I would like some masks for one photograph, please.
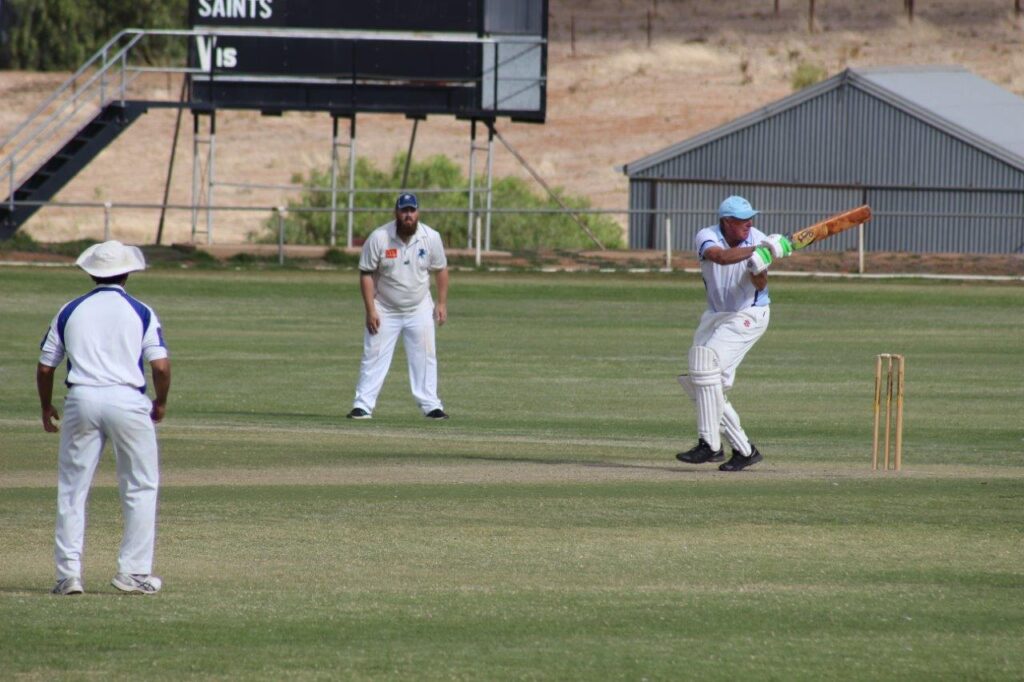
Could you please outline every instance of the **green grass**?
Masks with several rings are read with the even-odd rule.
[[[156,598],[121,598],[110,585],[121,529],[111,456],[105,454],[91,498],[83,598],[51,598],[56,438],[40,429],[33,377],[39,339],[59,305],[89,286],[75,270],[0,269],[0,676],[5,678],[306,679],[1020,679],[1024,674],[1021,548],[1024,544],[1024,291],[1017,285],[774,279],[772,327],[744,363],[731,398],[767,460],[740,476],[676,464],[673,454],[693,441],[693,412],[675,382],[704,301],[700,279],[685,275],[453,274],[449,323],[438,332],[442,393],[453,420],[425,423],[408,394],[404,354],[399,350],[373,422],[346,422],[361,353],[361,305],[353,271],[183,271],[159,269],[132,277],[129,290],[158,309],[172,353],[174,381],[168,419],[160,428],[163,481],[156,564],[166,589]],[[901,351],[908,359],[903,474],[869,472],[874,354]]]

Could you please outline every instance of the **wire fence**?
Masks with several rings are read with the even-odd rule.
[[[50,201],[34,203],[44,211],[61,209],[74,211],[81,221],[89,212],[97,212],[103,217],[100,226],[81,231],[78,238],[100,240],[119,239],[126,242],[148,244],[156,241],[139,236],[139,213],[150,213],[155,217],[175,213],[191,216],[197,211],[215,213],[225,219],[232,215],[260,215],[265,229],[259,237],[198,240],[193,238],[171,241],[200,248],[217,246],[234,247],[235,252],[251,251],[263,255],[272,254],[281,265],[295,253],[314,258],[333,248],[327,239],[318,244],[294,244],[287,239],[286,221],[290,214],[327,214],[335,210],[329,207],[310,207],[168,204],[137,202]],[[494,207],[495,228],[501,230],[500,216],[530,216],[574,214],[578,217],[603,216],[619,219],[626,224],[631,216],[653,217],[662,227],[657,249],[622,249],[617,253],[628,258],[642,259],[661,270],[679,269],[681,261],[695,266],[693,238],[698,230],[717,221],[714,209],[666,210],[662,209],[638,210],[608,209],[508,208]],[[428,206],[422,209],[422,220],[429,224],[431,215],[456,215],[472,222],[469,232],[448,240],[447,247],[460,256],[473,258],[477,266],[494,257],[511,255],[508,251],[487,250],[483,236],[483,210],[469,213],[466,208],[441,207],[433,209]],[[861,232],[860,238],[842,242],[838,237],[807,249],[831,252],[844,258],[831,266],[866,274],[873,249],[863,237],[864,225],[849,232]],[[787,210],[761,211],[764,220],[782,216],[797,222],[791,231],[825,218],[819,211]],[[870,229],[883,226],[886,221],[913,218],[950,218],[950,213],[876,212]],[[384,224],[393,218],[393,210],[374,207],[353,207],[352,213],[373,218],[373,224]],[[981,215],[963,213],[952,216],[1000,223],[1009,220],[1024,225],[1024,215]],[[363,242],[358,235],[337,249],[357,254]],[[599,251],[602,247],[596,244],[580,253]],[[1017,249],[1018,258],[1024,251],[1023,242]],[[564,229],[578,229],[568,221]],[[125,224],[130,213],[131,225]],[[1024,269],[1023,259],[1018,269]]]

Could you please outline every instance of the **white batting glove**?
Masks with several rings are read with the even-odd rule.
[[[747,270],[752,274],[757,275],[767,270],[772,261],[772,254],[770,248],[766,246],[758,246],[746,262]]]
[[[775,259],[780,259],[792,254],[794,249],[791,241],[786,236],[779,234],[773,234],[768,236],[762,244],[767,245],[771,250],[772,254]]]

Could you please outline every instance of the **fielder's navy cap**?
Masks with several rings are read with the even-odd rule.
[[[743,197],[734,195],[726,198],[721,204],[719,210],[719,218],[730,217],[745,220],[749,219],[756,215],[757,211],[753,209],[749,201]]]
[[[418,209],[418,200],[415,194],[409,193],[402,193],[396,201],[396,210],[401,210],[399,209],[410,207]]]

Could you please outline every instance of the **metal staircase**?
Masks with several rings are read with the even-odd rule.
[[[50,158],[27,177],[13,192],[13,203],[9,195],[0,208],[0,239],[7,239],[46,202],[50,199],[122,132],[147,111],[146,104],[139,102],[108,103]]]
[[[129,85],[143,71],[129,66],[128,53],[146,33],[137,29],[120,32],[72,75],[0,144],[0,196],[6,197],[0,205],[0,239],[7,239],[122,132],[144,113],[150,103],[125,99]]]

